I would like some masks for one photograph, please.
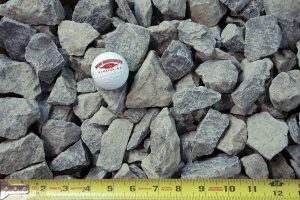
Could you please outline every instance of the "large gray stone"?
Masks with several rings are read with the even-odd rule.
[[[174,108],[178,114],[187,114],[197,110],[206,108],[211,106],[218,102],[221,98],[221,94],[215,91],[202,86],[198,86],[200,87],[192,87],[185,90],[176,92],[173,96],[173,102]]]
[[[146,27],[149,27],[151,24],[152,16],[153,12],[152,5],[152,1],[150,0],[146,0],[142,1],[134,1],[134,6],[135,16],[137,21],[139,25]]]
[[[74,115],[73,110],[71,106],[52,106],[49,117],[49,119],[58,120],[63,120],[69,122],[74,118]]]
[[[114,32],[109,33],[107,37],[105,37],[106,50],[109,51],[118,53],[124,57],[128,63],[130,71],[137,71],[140,67],[146,54],[147,54],[150,40],[150,32],[145,28],[136,25],[130,24],[120,24]]]
[[[127,96],[126,105],[129,108],[135,108],[158,107],[162,107],[170,105],[172,100],[172,96],[174,91],[170,78],[165,74],[163,70],[159,59],[155,51],[150,51],[146,59],[136,75],[130,91]]]
[[[199,85],[200,80],[199,76],[195,75],[197,74],[192,73],[188,73],[187,75],[182,78],[175,84],[175,88],[177,92],[180,91],[186,90],[187,88],[194,87],[198,87]]]
[[[241,163],[242,163],[245,169],[245,173],[248,174],[246,175],[253,179],[267,179],[269,178],[269,174],[268,167],[262,156],[259,154],[253,154],[246,156],[241,159]]]
[[[94,124],[98,126],[109,126],[112,121],[118,117],[104,106],[101,106],[100,110],[98,111],[88,120],[90,124],[91,123]]]
[[[156,117],[152,122],[150,126],[151,134],[150,139],[151,137],[151,152],[146,158],[142,160],[142,164],[141,165],[146,174],[148,178],[170,178],[176,172],[181,161],[180,150],[180,139],[177,133],[176,128],[175,122],[168,109],[169,108],[164,108]]]
[[[21,0],[12,0],[0,5],[0,15],[7,16],[24,23],[34,25],[55,25],[59,24],[61,20],[65,19],[65,14],[63,6],[59,0],[29,0],[25,2]]]
[[[243,9],[245,6],[251,2],[251,0],[220,0],[220,2],[221,2],[227,6],[230,10],[236,13]]]
[[[222,42],[225,47],[230,51],[233,52],[243,52],[245,43],[244,38],[244,29],[241,27],[236,26],[238,25],[232,24],[228,24],[223,30],[221,36]]]
[[[280,19],[284,20],[286,19],[290,20],[294,20],[298,22],[300,22],[300,5],[298,0],[291,0],[287,2],[282,1],[278,0],[264,0],[264,7],[266,14],[275,16]]]
[[[95,85],[94,80],[91,78],[87,78],[82,80],[78,82],[77,83],[77,92],[80,93],[92,93],[97,91],[97,89]]]
[[[264,10],[264,6],[263,4],[264,0],[251,0],[244,8],[237,13],[237,15],[241,17],[246,20],[256,17],[258,17],[262,14]]]
[[[137,21],[131,9],[130,8],[128,3],[127,0],[115,0],[115,1],[118,6],[117,14],[121,17],[120,18],[129,23],[133,24],[137,24]]]
[[[24,168],[33,164],[45,161],[45,156],[43,144],[42,140],[39,137],[32,133],[17,140],[7,141],[0,143],[0,174],[6,174],[4,175],[10,174],[16,171]]]
[[[125,119],[115,119],[110,125],[108,129],[103,135],[101,141],[101,145],[100,149],[101,149],[96,165],[101,168],[110,172],[115,171],[121,168],[121,167],[125,152],[127,143],[129,139],[133,126],[134,125],[127,120]]]
[[[287,162],[285,158],[282,154],[278,154],[278,155],[274,157],[271,161],[268,162],[268,166],[270,175],[271,178],[276,179],[294,179],[295,177],[295,173],[293,169]]]
[[[51,84],[62,68],[65,64],[66,63],[63,57],[58,50],[56,44],[52,41],[51,37],[44,33],[38,33],[33,36],[30,40],[26,49],[25,57],[26,61],[30,63],[35,69],[36,73],[40,80],[45,82],[49,84]]]
[[[15,172],[6,177],[6,179],[27,179],[51,179],[53,178],[53,174],[49,168],[46,162],[44,162],[37,164],[33,165],[21,170]]]
[[[288,127],[286,123],[278,120],[274,118],[267,112],[263,112],[253,115],[247,119],[247,124],[248,136],[247,145],[259,152],[262,156],[268,160],[270,160],[276,155],[282,151],[288,144]]]
[[[186,7],[186,0],[152,0],[152,2],[157,9],[165,16],[165,18],[177,19],[181,19],[185,17]]]
[[[81,135],[80,128],[75,124],[70,122],[66,122],[62,120],[50,120],[43,126],[42,130],[41,139],[43,140],[44,144],[45,152],[46,156],[52,157],[57,155],[64,151],[67,147],[76,142],[80,139],[80,133]]]
[[[100,152],[101,139],[103,134],[105,131],[106,130],[102,127],[99,127],[91,123],[87,120],[83,122],[80,128],[81,128],[81,138],[92,154],[95,154]]]
[[[252,62],[250,62],[246,59],[243,60],[241,64],[241,72],[239,76],[240,81],[243,81],[251,79],[257,77],[261,77],[262,79],[266,81],[270,79],[271,75],[271,72],[273,68],[273,62],[268,58],[264,58],[266,59],[259,60]]]
[[[136,109],[128,109],[124,111],[121,115],[122,118],[126,118],[127,119],[131,122],[135,124],[139,122],[143,117],[146,114],[147,110],[148,109],[142,108],[138,108]]]

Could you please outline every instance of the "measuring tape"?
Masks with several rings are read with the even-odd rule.
[[[23,200],[27,199],[34,200],[90,200],[94,199],[103,200],[189,200],[200,200],[204,199],[215,200],[230,200],[234,199],[239,200],[245,199],[266,200],[276,199],[293,200],[300,200],[300,180],[266,180],[218,179],[197,180],[175,179],[152,180],[146,179],[134,179],[126,180],[122,179],[116,180],[109,179],[105,180],[73,180],[1,180],[0,199],[15,200]]]

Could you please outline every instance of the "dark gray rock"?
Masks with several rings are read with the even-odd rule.
[[[181,19],[185,17],[186,7],[186,0],[152,0],[152,2],[157,9],[163,14],[165,18],[170,19]]]
[[[152,16],[153,12],[152,5],[152,1],[150,0],[146,0],[142,1],[134,1],[134,6],[135,16],[137,21],[139,25],[146,27],[149,27],[151,24]]]
[[[6,177],[6,179],[45,179],[51,179],[53,178],[53,174],[49,168],[46,162],[44,162],[37,164],[33,165],[21,170],[15,172]]]
[[[99,127],[91,123],[87,120],[83,122],[80,128],[81,128],[81,138],[92,154],[96,154],[100,152],[101,139],[103,134],[106,130],[102,127]]]
[[[195,140],[196,131],[191,131],[193,132],[189,132],[182,135],[180,135],[181,154],[181,158],[183,162],[188,163],[192,162],[194,158],[192,153],[194,138]]]
[[[296,44],[300,39],[300,29],[299,24],[300,22],[296,22],[295,20],[285,19],[287,20],[279,19],[278,23],[281,28],[282,32],[282,38],[280,48],[283,49],[294,49],[296,48]]]
[[[78,82],[77,83],[77,92],[80,93],[92,93],[97,91],[97,89],[95,85],[94,80],[91,78],[87,78],[82,80]]]
[[[243,52],[245,43],[244,38],[244,29],[241,27],[236,26],[238,25],[232,24],[228,24],[223,30],[221,36],[222,42],[225,47],[230,51],[233,52]]]
[[[264,160],[262,156],[259,154],[252,154],[247,156],[246,156],[241,159],[241,163],[242,163],[245,169],[245,173],[248,174],[246,175],[253,179],[268,179],[269,177],[269,173],[267,164]]]
[[[140,178],[146,179],[148,178],[145,172],[136,165],[135,164],[131,164],[130,163],[129,168],[134,174]]]
[[[288,113],[280,111],[275,108],[271,102],[267,102],[267,103],[261,105],[261,111],[264,112],[268,112],[275,118],[279,119],[283,119],[287,118]]]
[[[268,162],[268,166],[270,175],[271,178],[276,179],[294,179],[295,177],[295,173],[292,167],[288,164],[286,160],[282,154],[277,154],[272,160]]]
[[[139,122],[143,117],[146,114],[147,110],[143,108],[138,108],[136,109],[129,109],[125,110],[122,114],[122,117],[127,119],[131,122],[135,124]]]
[[[295,115],[293,115],[289,117],[286,122],[287,122],[287,124],[289,128],[289,132],[290,136],[295,143],[300,144],[300,129],[299,124],[296,117],[298,116]]]
[[[107,107],[101,106],[100,110],[93,115],[88,121],[88,122],[93,124],[97,126],[109,126],[112,121],[117,118],[117,115],[116,115],[106,108]]]
[[[299,180],[300,176],[300,166],[292,159],[290,159],[290,161],[291,165],[294,170],[296,178],[298,178]]]
[[[103,179],[107,177],[108,173],[107,171],[97,167],[92,167],[89,172],[85,178],[86,179]]]
[[[264,10],[263,0],[251,0],[249,4],[248,4],[240,11],[236,14],[246,20],[256,17],[259,17],[262,13]]]
[[[287,72],[291,70],[296,66],[297,62],[297,58],[295,54],[290,50],[284,50],[279,52],[278,52],[273,55],[272,60],[274,64],[274,65],[279,73],[282,72]]]
[[[300,166],[300,145],[289,145],[286,149],[291,158]]]
[[[245,6],[251,2],[251,0],[220,0],[220,2],[221,2],[227,6],[230,10],[236,13],[243,9]]]
[[[133,24],[137,24],[137,21],[135,17],[128,4],[127,0],[115,0],[116,4],[117,2],[118,7],[117,14],[119,14],[118,11],[119,11],[124,18],[124,20],[125,20],[129,23]]]
[[[225,95],[223,94],[220,101],[219,101],[211,107],[214,108],[216,110],[221,111],[219,112],[224,112],[229,110],[235,105],[232,99],[230,94],[225,94]]]

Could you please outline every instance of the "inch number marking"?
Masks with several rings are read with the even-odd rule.
[[[198,187],[199,191],[200,192],[204,192],[205,191],[205,187],[204,186],[200,186]]]
[[[251,192],[257,192],[257,187],[255,186],[248,186],[248,191]]]
[[[229,192],[227,191],[231,192],[235,192],[235,186],[228,186],[230,187],[224,186],[225,192]]]
[[[159,186],[154,185],[152,186],[155,192],[157,191],[158,187]]]
[[[130,190],[131,192],[135,192],[136,188],[135,190],[135,186],[130,186]]]
[[[112,192],[113,190],[113,186],[107,186],[107,190],[108,192]]]
[[[276,196],[283,196],[283,191],[281,190],[277,190],[279,191],[273,191],[275,197]]]
[[[46,191],[46,186],[45,185],[41,185],[40,187],[40,191],[43,191],[41,192]]]
[[[182,186],[178,185],[176,187],[176,192],[181,192],[181,187]]]

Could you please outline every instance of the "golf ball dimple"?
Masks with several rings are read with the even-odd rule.
[[[94,81],[97,87],[108,90],[114,90],[119,88],[124,85],[124,84],[127,80],[129,75],[129,70],[128,65],[125,59],[120,55],[116,53],[112,52],[107,52],[97,56],[94,60],[91,67],[91,74]]]

